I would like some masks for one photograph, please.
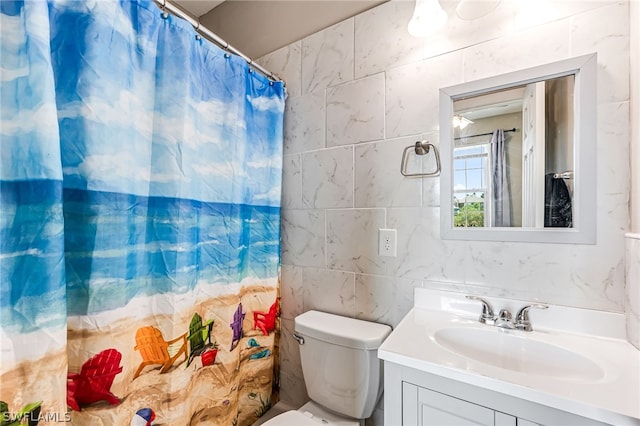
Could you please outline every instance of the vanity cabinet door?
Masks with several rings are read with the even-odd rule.
[[[471,426],[475,425],[492,426],[496,425],[503,426],[516,426],[516,418],[493,410],[488,408],[408,383],[403,382],[403,397],[402,422],[403,426],[424,426],[428,425],[439,426]]]

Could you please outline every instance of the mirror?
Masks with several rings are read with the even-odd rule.
[[[441,197],[441,232],[444,239],[570,243],[594,244],[596,235],[596,83],[597,57],[593,54],[440,89],[440,140],[442,156]]]

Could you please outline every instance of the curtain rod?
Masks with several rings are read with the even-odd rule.
[[[246,55],[207,28],[201,25],[200,21],[194,19],[171,2],[166,0],[154,0],[164,11],[168,10],[173,14],[185,20],[194,27],[195,31],[207,37],[211,41],[215,43],[225,50],[239,56],[243,59],[252,67],[272,81],[280,81],[284,82],[280,77],[264,68]]]
[[[487,132],[489,133],[484,133],[472,135],[457,137],[453,139],[455,140],[460,140],[460,139],[476,137],[482,136],[493,135],[493,132]],[[505,132],[515,132],[518,130],[515,128],[511,128],[513,129],[502,130]]]

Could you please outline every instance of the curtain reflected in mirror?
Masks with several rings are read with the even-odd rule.
[[[574,119],[574,92],[575,74],[559,77],[458,99],[453,102],[453,223],[454,227],[548,228],[553,227],[572,228],[573,219]]]

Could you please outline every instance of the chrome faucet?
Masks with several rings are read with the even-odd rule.
[[[546,309],[550,306],[543,304],[530,304],[532,305],[527,305],[522,308],[517,312],[515,322],[515,326],[518,330],[529,331],[533,330],[530,322],[528,312],[530,308]]]
[[[479,318],[479,323],[494,325],[501,328],[508,329],[515,329],[525,331],[533,331],[528,314],[529,309],[533,308],[542,309],[547,309],[549,305],[541,304],[530,304],[523,307],[518,311],[514,320],[510,311],[504,308],[500,310],[499,314],[496,316],[491,305],[486,299],[477,296],[469,295],[465,295],[467,299],[479,301],[482,305],[482,312]]]
[[[482,323],[494,324],[496,318],[493,310],[489,302],[481,297],[470,295],[466,295],[466,299],[474,300],[478,301],[482,303],[482,312],[479,318],[479,322]]]

